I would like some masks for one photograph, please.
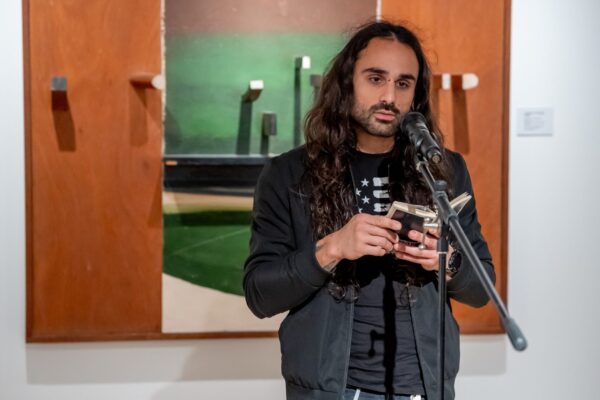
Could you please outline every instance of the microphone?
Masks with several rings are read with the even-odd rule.
[[[408,135],[409,140],[416,150],[418,154],[422,156],[426,160],[434,164],[440,163],[442,159],[442,153],[439,145],[434,138],[427,127],[425,118],[420,112],[410,112],[405,114],[401,125],[401,130]]]

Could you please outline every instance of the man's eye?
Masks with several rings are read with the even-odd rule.
[[[368,78],[370,82],[377,84],[379,84],[384,81],[383,80],[381,77],[377,76],[371,76]]]
[[[410,87],[410,85],[408,81],[397,81],[396,84],[397,87],[402,88],[406,88]]]

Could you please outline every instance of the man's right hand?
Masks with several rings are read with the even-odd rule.
[[[343,259],[354,260],[366,255],[377,256],[382,256],[387,253],[393,251],[393,245],[400,240],[396,232],[400,230],[401,226],[400,222],[384,216],[379,216],[362,213],[353,216],[348,223],[338,230],[326,236],[317,242],[316,247],[316,258],[320,265],[325,269],[332,270],[339,261]]]

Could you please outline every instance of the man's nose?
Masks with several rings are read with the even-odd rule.
[[[382,91],[379,98],[380,102],[386,102],[384,103],[394,104],[395,102],[396,93],[395,82],[392,80],[388,80],[385,85],[383,85]]]

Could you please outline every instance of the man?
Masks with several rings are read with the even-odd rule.
[[[247,302],[251,310],[261,318],[289,311],[279,330],[282,355],[282,368],[288,399],[434,399],[437,395],[437,236],[428,234],[422,249],[399,237],[400,223],[384,216],[392,200],[431,205],[431,196],[413,164],[414,151],[399,127],[403,115],[412,110],[422,113],[438,140],[442,142],[429,102],[430,69],[417,38],[406,28],[385,22],[375,22],[361,28],[334,59],[325,75],[318,99],[305,120],[306,145],[275,158],[266,165],[256,187],[250,251],[245,267],[244,285]],[[483,306],[489,300],[467,260],[451,244],[446,277],[449,297],[476,307]],[[463,157],[444,149],[444,163],[433,167],[433,174],[450,182],[450,196],[473,191]],[[459,330],[448,306],[446,329],[445,399],[454,399],[454,381],[459,367]],[[492,279],[494,274],[489,252],[480,230],[473,200],[460,214],[461,224]],[[408,240],[421,241],[421,233],[411,230]]]

